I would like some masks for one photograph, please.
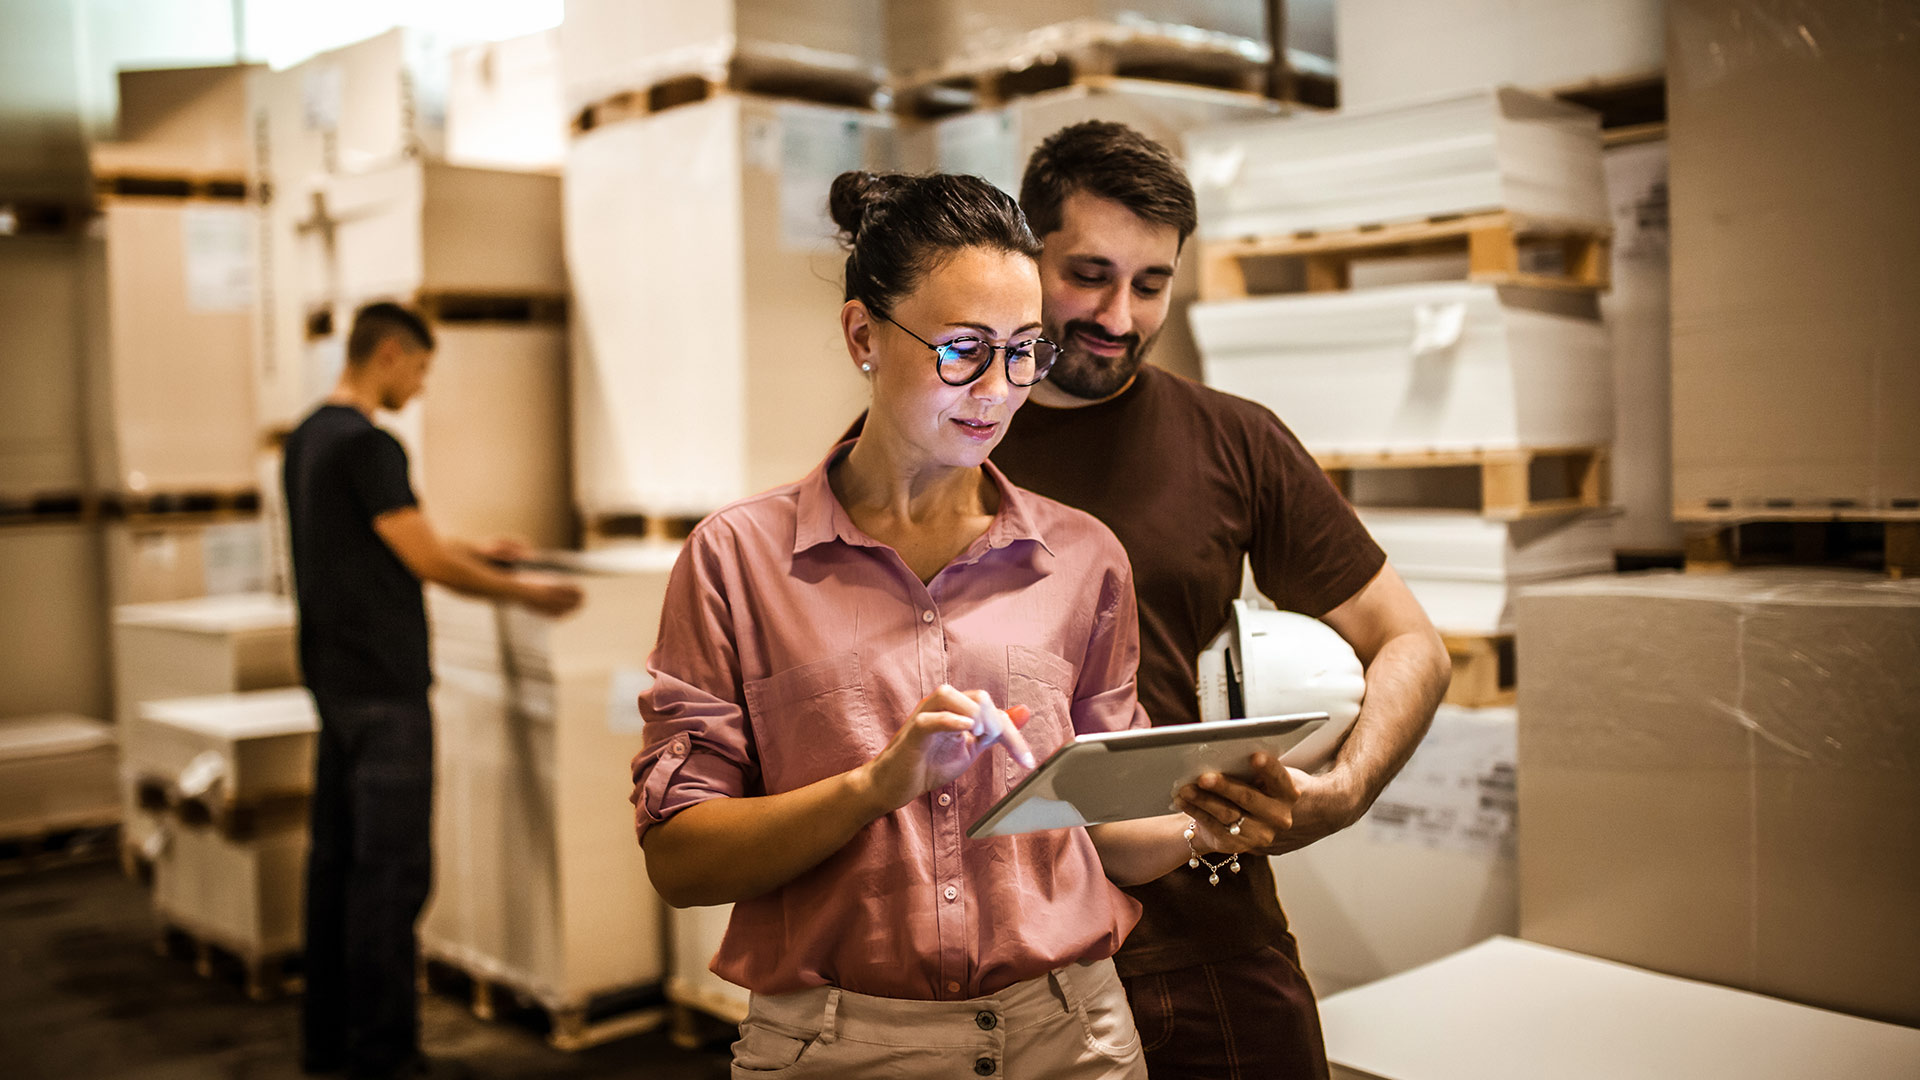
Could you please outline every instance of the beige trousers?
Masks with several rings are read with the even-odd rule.
[[[862,1080],[866,1078],[991,1077],[1006,1080],[1146,1080],[1146,1067],[1124,989],[1110,960],[1070,966],[985,997],[956,1002],[904,1000],[866,996],[827,987],[774,996],[754,995],[734,1049],[734,1080],[783,1080],[804,1077]]]

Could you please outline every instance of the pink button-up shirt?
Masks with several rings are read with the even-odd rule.
[[[988,691],[998,705],[1028,705],[1033,715],[1023,732],[1040,759],[1079,733],[1148,726],[1135,694],[1138,636],[1131,567],[1110,530],[1089,515],[1015,487],[988,463],[1002,502],[987,532],[925,586],[894,551],[858,529],[830,490],[824,463],[800,482],[733,504],[694,529],[672,573],[650,671],[656,681],[640,698],[646,745],[632,766],[638,834],[706,799],[780,794],[845,771],[875,758],[925,696],[941,684]],[[879,997],[953,1000],[989,994],[1066,964],[1110,957],[1139,917],[1139,906],[1108,881],[1084,828],[969,841],[963,833],[1025,772],[997,745],[961,777],[870,824],[828,860],[771,893],[737,903],[711,970],[729,981],[768,995],[828,984]]]

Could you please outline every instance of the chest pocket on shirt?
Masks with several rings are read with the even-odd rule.
[[[1006,706],[1025,705],[1032,711],[1032,717],[1022,731],[1037,760],[1041,761],[1074,737],[1070,708],[1076,677],[1072,665],[1049,652],[1019,645],[1009,645],[1007,650],[1009,675]],[[1026,770],[1013,761],[1010,755],[1001,752],[1005,782],[1009,785],[1016,783]]]
[[[746,706],[767,794],[789,791],[845,771],[871,760],[884,746],[889,736],[878,724],[863,687],[857,652],[848,651],[782,671],[767,678],[745,683]]]

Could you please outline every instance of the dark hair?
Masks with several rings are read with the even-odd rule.
[[[417,348],[432,350],[435,346],[434,338],[425,321],[414,311],[393,302],[375,302],[361,307],[356,313],[347,344],[347,359],[350,364],[364,363],[388,338],[404,336]]]
[[[828,207],[850,250],[845,267],[845,300],[859,299],[877,314],[885,314],[896,300],[912,291],[941,258],[963,249],[980,247],[1038,259],[1041,248],[1016,202],[1007,194],[979,177],[951,174],[909,175],[844,172],[832,183]]]
[[[1175,227],[1182,245],[1198,226],[1194,192],[1180,164],[1164,146],[1123,123],[1093,120],[1066,126],[1045,139],[1030,158],[1021,184],[1020,203],[1035,233],[1043,238],[1062,227],[1064,202],[1071,194],[1081,191],[1117,202],[1148,222]]]

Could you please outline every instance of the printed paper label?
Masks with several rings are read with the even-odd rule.
[[[182,211],[184,270],[189,310],[198,313],[233,313],[250,311],[255,301],[255,260],[253,216],[249,209],[190,206]]]
[[[1513,854],[1516,795],[1517,727],[1510,718],[1465,719],[1442,712],[1404,770],[1387,787],[1366,817],[1369,839],[1484,854],[1507,855]]]

